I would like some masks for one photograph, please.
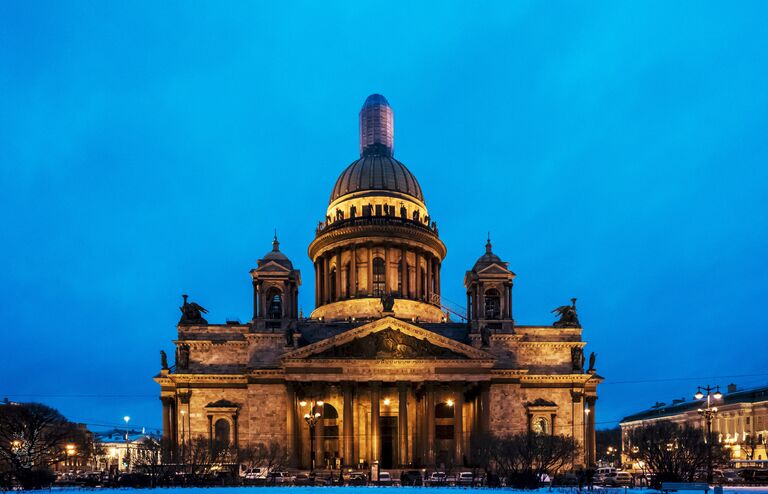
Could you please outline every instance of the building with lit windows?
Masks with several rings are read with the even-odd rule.
[[[307,318],[300,312],[298,300],[302,277],[275,238],[273,245],[250,272],[253,285],[253,313],[248,323],[209,324],[203,317],[204,309],[185,298],[177,330],[175,366],[165,365],[155,379],[161,390],[164,438],[180,447],[199,435],[223,446],[276,442],[287,446],[293,466],[310,467],[313,446],[318,466],[353,466],[378,463],[383,467],[472,464],[473,446],[484,434],[503,435],[531,430],[543,434],[563,434],[575,437],[583,447],[578,463],[593,463],[595,411],[599,378],[592,366],[585,371],[584,342],[574,303],[561,307],[561,320],[551,325],[521,325],[514,320],[513,289],[515,274],[487,240],[483,254],[468,266],[464,280],[467,308],[450,307],[441,296],[441,265],[448,253],[416,176],[394,156],[394,111],[382,95],[368,97],[360,112],[360,156],[343,170],[333,185],[308,253],[314,267],[315,308]]]
[[[735,384],[730,384],[721,399],[712,401],[711,406],[718,408],[712,422],[712,433],[715,439],[724,445],[733,460],[766,460],[766,440],[768,440],[768,386],[739,390]],[[658,402],[647,410],[626,417],[620,422],[625,448],[632,446],[627,443],[628,433],[634,428],[658,421],[670,421],[683,425],[705,428],[705,419],[699,411],[703,406],[700,400],[680,398],[674,400],[669,404]]]

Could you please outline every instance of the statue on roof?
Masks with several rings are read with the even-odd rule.
[[[202,317],[202,313],[209,313],[206,309],[194,302],[188,302],[188,295],[184,294],[182,296],[184,300],[183,304],[180,308],[182,316],[179,322],[180,325],[202,325],[207,324],[207,320]]]
[[[189,368],[190,347],[187,343],[183,343],[177,348],[176,359],[176,366],[177,370],[185,370]]]
[[[561,306],[551,311],[553,313],[557,313],[561,318],[553,324],[554,327],[559,328],[577,328],[581,327],[577,314],[576,305],[576,298],[571,298],[572,304]]]
[[[168,364],[167,355],[165,351],[161,350],[160,352],[161,358],[161,369],[166,370],[169,368]]]
[[[485,348],[490,347],[491,330],[490,329],[487,325],[483,325],[480,329],[481,341],[481,345]]]
[[[583,373],[584,362],[584,358],[583,349],[580,347],[573,347],[571,350],[572,368],[574,371],[578,371],[579,373]]]
[[[395,302],[395,298],[393,294],[389,293],[390,294],[384,294],[381,296],[382,312],[389,313],[393,312],[393,307]]]
[[[595,352],[591,352],[589,359],[589,366],[587,372],[594,372],[595,370],[596,353]]]

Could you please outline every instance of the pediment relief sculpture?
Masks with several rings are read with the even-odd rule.
[[[453,351],[429,342],[426,338],[422,339],[406,334],[398,329],[387,328],[378,331],[312,355],[317,358],[342,358],[395,359],[428,358],[459,359],[467,359],[465,355]]]

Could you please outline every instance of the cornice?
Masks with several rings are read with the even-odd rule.
[[[314,262],[317,256],[328,248],[335,247],[335,243],[359,239],[364,241],[369,237],[380,237],[384,240],[391,241],[395,238],[422,244],[432,249],[442,260],[447,255],[447,248],[435,233],[430,230],[393,224],[370,224],[368,225],[358,225],[338,228],[321,234],[315,238],[308,248],[309,257]]]

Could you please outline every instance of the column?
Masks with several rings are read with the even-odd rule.
[[[597,397],[595,396],[590,396],[585,398],[590,411],[587,417],[585,444],[587,445],[586,455],[588,468],[595,463],[596,455],[595,410],[595,404]]]
[[[422,273],[421,262],[422,256],[420,251],[417,250],[416,253],[415,281],[416,287],[416,299],[419,300],[422,298],[422,294],[421,271]]]
[[[437,259],[435,259],[435,293],[439,294],[441,293],[440,282],[441,262]]]
[[[391,272],[389,258],[389,252],[390,248],[386,243],[383,248],[384,248],[384,267],[385,265],[384,274],[385,288],[384,290],[387,295],[391,292],[391,281],[390,283]]]
[[[253,282],[253,318],[256,319],[259,315],[259,289],[258,285],[254,279]]]
[[[172,397],[160,397],[162,405],[162,425],[163,429],[162,436],[163,440],[170,443],[171,433],[171,419]]]
[[[409,384],[406,382],[398,382],[399,399],[398,422],[398,438],[399,462],[402,466],[409,464],[408,445],[408,416],[407,418],[408,394]]]
[[[370,297],[372,296],[373,288],[373,270],[372,266],[373,260],[372,244],[368,243],[367,247],[368,251],[367,277],[367,296]]]
[[[468,322],[472,320],[471,298],[470,292],[468,291],[467,291],[467,305],[466,303],[467,311],[467,320]]]
[[[314,262],[315,274],[315,307],[321,306],[320,299],[320,274],[319,263],[317,260]]]
[[[350,291],[351,293],[347,296],[353,297],[357,297],[357,274],[356,247],[357,246],[353,245],[351,250],[350,273]]]
[[[315,464],[316,468],[325,469],[324,450],[324,412],[323,407],[316,406],[316,410],[321,413],[321,415],[316,424],[315,429],[315,458],[316,462]]]
[[[402,247],[401,252],[401,263],[400,267],[401,275],[401,292],[400,296],[403,298],[409,298],[408,283],[407,253],[405,247]]]
[[[238,414],[236,411],[232,418],[234,426],[233,431],[234,447],[236,451],[239,450],[239,429]]]
[[[432,382],[427,382],[426,385],[425,421],[424,421],[426,430],[425,457],[425,461],[427,465],[433,465],[435,460],[434,456],[435,428],[435,407],[434,386]]]
[[[300,455],[300,437],[296,408],[297,403],[296,398],[295,385],[289,381],[286,385],[286,416],[287,432],[286,445],[289,450],[289,465],[296,467],[299,463]]]
[[[330,256],[326,254],[322,255],[323,269],[323,300],[326,304],[331,302],[330,293]]]
[[[353,442],[354,436],[353,413],[353,392],[352,383],[348,382],[342,383],[343,397],[343,460],[344,466],[351,467],[356,464]]]
[[[464,465],[464,441],[463,418],[464,392],[464,383],[457,383],[454,387],[454,456],[454,465]]]
[[[480,432],[482,436],[490,433],[490,382],[482,382],[480,385],[480,404],[479,402],[480,410]]]
[[[341,300],[342,288],[342,276],[341,253],[341,249],[337,249],[335,253],[336,263],[336,272],[335,276],[336,278],[335,282],[336,286],[336,294],[335,300]]]
[[[208,415],[207,417],[208,421],[208,445],[209,449],[213,450],[213,425],[212,421],[213,417],[212,415]]]
[[[370,456],[371,462],[379,460],[380,451],[379,430],[380,400],[380,392],[381,382],[370,382],[371,399],[371,451]]]

